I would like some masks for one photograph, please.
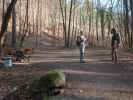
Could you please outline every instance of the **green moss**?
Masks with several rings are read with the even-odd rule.
[[[66,83],[65,76],[65,75],[63,71],[59,70],[55,70],[48,72],[48,74],[46,76],[51,83],[52,86],[53,84],[53,87],[61,87],[65,86],[65,81]],[[49,85],[50,85],[50,84],[49,83]]]
[[[56,88],[63,88],[65,85],[66,81],[64,72],[60,70],[52,70],[54,71],[49,71],[46,75],[41,77],[41,78],[34,81],[33,82],[30,88],[31,88],[31,91],[33,95],[36,94],[49,94],[50,92],[53,93]]]

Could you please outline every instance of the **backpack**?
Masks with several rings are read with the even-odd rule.
[[[119,45],[120,42],[120,38],[119,33],[117,33],[114,39],[115,40],[116,40]]]
[[[116,43],[117,41],[117,46],[120,42],[120,37],[118,32],[116,35],[112,37],[112,44],[110,45],[114,46]]]

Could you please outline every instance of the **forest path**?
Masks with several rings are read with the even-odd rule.
[[[15,65],[17,66],[10,69],[1,68],[0,73],[0,98],[2,98],[5,94],[10,92],[15,87],[24,84],[24,83],[46,74],[47,71],[54,69],[59,69],[63,70],[66,74],[67,81],[67,85],[65,89],[64,88],[64,93],[55,98],[55,97],[50,99],[53,100],[104,100],[133,100],[133,66],[132,59],[133,59],[132,55],[128,53],[124,52],[120,52],[119,57],[119,63],[117,64],[113,64],[110,57],[110,50],[102,49],[87,49],[86,51],[86,55],[85,57],[86,63],[80,64],[79,61],[79,50],[77,49],[70,49],[56,48],[58,49],[48,48],[50,49],[36,50],[35,52],[32,56],[31,63],[30,65]]]
[[[34,55],[33,56],[32,62],[36,64],[33,64],[33,66],[43,69],[41,70],[47,69],[47,70],[56,69],[60,69],[64,70],[67,76],[67,83],[68,81],[67,87],[65,90],[65,96],[62,97],[65,98],[66,94],[67,95],[67,99],[61,99],[57,98],[60,100],[133,100],[133,68],[133,64],[132,55],[121,51],[119,54],[119,63],[117,64],[112,63],[110,55],[110,50],[102,49],[87,49],[86,51],[86,55],[85,57],[86,63],[82,64],[79,63],[79,50],[77,49],[49,49],[50,50],[35,51],[38,53]]]

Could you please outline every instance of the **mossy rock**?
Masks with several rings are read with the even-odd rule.
[[[55,89],[60,89],[64,87],[66,83],[66,80],[64,72],[60,70],[52,70],[54,71],[50,71],[44,76],[43,76],[39,79],[34,81],[31,86],[31,91],[36,94],[37,93],[41,93],[46,94],[44,93],[48,94],[51,93],[49,94],[53,93],[53,91],[57,90]]]
[[[60,87],[64,87],[66,82],[65,75],[63,71],[59,70],[55,70],[48,72],[46,76],[46,77],[49,82],[47,85],[51,87],[59,88]]]
[[[44,76],[42,76],[42,77],[35,80],[28,84],[25,84],[20,87],[16,88],[18,89],[14,91],[5,97],[3,100],[46,100],[46,97],[54,96],[59,94],[61,91],[61,87],[62,89],[65,85],[66,81],[64,72],[60,70],[52,70],[54,71],[50,71]]]

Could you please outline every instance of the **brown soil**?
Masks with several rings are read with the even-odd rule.
[[[60,95],[58,100],[65,100],[60,98],[66,98],[66,100],[129,100],[133,100],[133,79],[132,54],[121,52],[120,51],[119,62],[118,64],[113,64],[111,61],[110,55],[110,51],[109,50],[99,49],[87,49],[86,54],[86,63],[82,64],[79,63],[79,54],[78,50],[74,49],[45,49],[43,50],[36,50],[34,54],[32,56],[31,64],[17,64],[13,66],[15,67],[9,68],[3,68],[5,67],[0,68],[0,96],[1,100],[2,98],[16,89],[20,86],[26,83],[30,83],[33,80],[41,76],[46,74],[47,71],[54,69],[62,69],[66,73],[67,79],[67,84],[65,89],[64,90],[63,94]]]

